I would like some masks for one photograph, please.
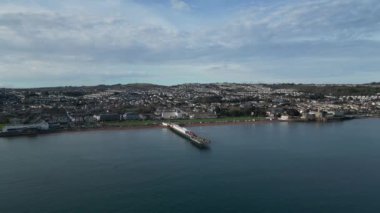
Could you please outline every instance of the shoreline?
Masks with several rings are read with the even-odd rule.
[[[75,133],[97,131],[109,131],[126,130],[124,131],[133,130],[155,129],[162,128],[167,128],[159,124],[152,125],[132,126],[103,126],[91,128],[78,128],[58,130],[54,131],[42,132],[32,135],[25,135],[3,136],[0,137],[6,138],[21,137],[34,137],[42,135],[47,135],[67,133]],[[200,127],[205,126],[203,127],[212,126],[234,126],[248,124],[257,124],[280,123],[320,123],[341,122],[348,121],[346,120],[333,120],[324,122],[312,121],[302,121],[292,120],[284,121],[278,120],[261,119],[257,120],[251,120],[231,121],[197,122],[184,124],[177,121],[173,121],[179,124],[186,127]],[[373,117],[358,117],[350,119],[349,120],[356,119],[379,119],[380,116],[375,116]]]
[[[107,131],[128,130],[138,130],[151,129],[155,129],[168,128],[160,124],[156,124],[158,125],[135,126],[106,126],[94,128],[72,129],[68,129],[60,131],[50,133],[46,133],[48,134],[61,133],[74,132],[78,132],[99,131]],[[277,122],[279,121],[271,120],[273,121],[267,120],[261,120],[257,121],[242,121],[230,122],[232,121],[226,122],[210,122],[194,123],[190,123],[182,126],[189,127],[212,126],[219,126],[240,125],[246,124],[263,123],[268,123]]]
[[[79,128],[65,129],[57,130],[53,131],[41,132],[31,135],[19,135],[5,136],[1,136],[0,138],[7,138],[28,137],[34,137],[43,135],[47,135],[67,133],[78,133],[82,132],[101,131],[109,131],[126,130],[124,131],[133,130],[156,129],[167,128],[163,126],[162,126],[160,121],[159,123],[152,125],[130,126],[103,126],[91,128]],[[235,121],[207,122],[200,122],[188,123],[184,125],[177,121],[173,121],[180,124],[186,127],[211,126],[235,125],[251,124],[258,123],[264,123],[279,122],[275,120],[258,120],[254,121],[252,120],[250,121]]]

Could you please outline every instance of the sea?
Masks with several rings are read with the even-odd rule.
[[[213,141],[208,149],[199,149],[183,138],[164,128],[125,130],[110,130],[60,133],[30,137],[0,138],[0,213],[35,212],[131,212],[141,213],[148,212],[159,213],[178,212],[182,213],[199,212],[298,212],[302,213],[319,212],[380,212],[380,119],[357,119],[343,122],[319,123],[298,123],[274,122],[234,125],[205,126],[189,127],[192,131]]]

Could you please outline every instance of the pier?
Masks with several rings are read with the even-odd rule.
[[[162,125],[168,128],[180,136],[190,141],[190,142],[198,147],[203,148],[207,148],[211,141],[205,138],[201,137],[197,135],[193,132],[185,128],[173,123],[167,123],[163,122]]]

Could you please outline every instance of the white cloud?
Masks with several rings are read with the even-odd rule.
[[[170,0],[171,6],[173,9],[178,10],[189,10],[191,9],[190,5],[188,5],[185,1],[181,0]]]
[[[337,0],[333,1],[327,0],[318,0],[314,1],[299,1],[287,4],[262,7],[254,7],[248,8],[240,12],[237,19],[231,21],[228,27],[230,34],[234,33],[238,36],[242,36],[241,39],[246,39],[250,41],[292,41],[311,41],[342,40],[352,40],[367,39],[376,35],[380,35],[380,7],[376,0],[365,0],[361,1],[351,0]]]
[[[347,73],[357,73],[360,67],[376,74],[380,52],[380,4],[375,0],[340,0],[290,1],[286,4],[279,4],[262,7],[252,6],[231,14],[228,22],[221,22],[211,25],[197,21],[192,22],[191,14],[185,14],[186,20],[181,20],[182,15],[164,8],[168,11],[157,11],[145,5],[139,5],[135,2],[112,0],[115,4],[107,4],[106,10],[102,1],[90,1],[91,4],[78,6],[76,10],[85,12],[72,11],[76,1],[71,1],[70,8],[48,9],[41,6],[29,7],[8,4],[5,8],[0,2],[0,81],[19,82],[35,81],[51,79],[55,82],[65,78],[70,83],[78,79],[70,78],[77,73],[90,76],[92,80],[101,82],[102,78],[119,80],[123,76],[132,80],[140,79],[148,81],[165,79],[156,76],[169,76],[171,72],[175,77],[167,81],[185,81],[196,80],[191,76],[202,76],[209,82],[216,75],[221,82],[225,78],[240,81],[254,76],[255,80],[286,77],[297,78],[304,69],[303,77],[319,67],[326,70],[330,67],[336,70],[340,67],[344,67]],[[191,7],[183,1],[171,0],[172,9],[187,10]],[[352,64],[352,58],[371,58],[371,63],[361,63],[359,59],[353,66],[342,66],[341,64]],[[172,12],[179,20],[174,21],[164,14]],[[327,58],[329,62],[313,62],[313,58]],[[190,27],[178,26],[185,21],[190,20]],[[342,74],[341,68],[336,74]]]

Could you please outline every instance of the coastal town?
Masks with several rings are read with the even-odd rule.
[[[21,89],[4,88],[0,90],[0,114],[1,136],[8,136],[22,135],[69,130],[75,130],[101,128],[155,126],[159,125],[162,121],[169,120],[184,124],[236,122],[252,122],[260,120],[283,121],[325,122],[333,120],[341,120],[359,117],[380,116],[380,83],[351,85],[262,84],[211,83],[213,84],[184,84],[172,86],[165,86],[149,84],[106,85],[92,86]]]

